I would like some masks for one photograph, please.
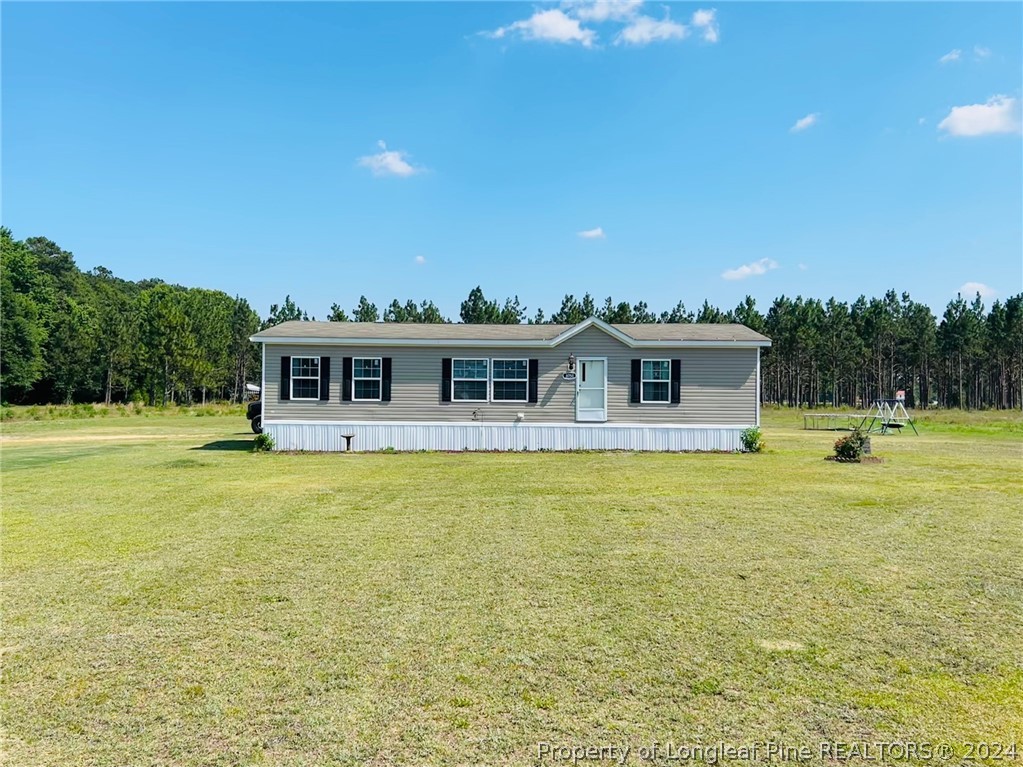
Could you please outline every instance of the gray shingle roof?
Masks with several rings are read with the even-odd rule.
[[[640,323],[638,324],[614,324],[615,328],[636,340],[652,341],[769,341],[766,337],[741,324],[707,323]]]
[[[457,324],[382,323],[289,321],[261,331],[252,337],[258,341],[278,339],[382,340],[469,341],[549,341],[577,326],[564,324],[512,325],[488,324]],[[694,324],[645,323],[641,324],[616,324],[611,327],[637,341],[770,342],[766,337],[740,324]]]
[[[389,323],[289,321],[259,332],[254,338],[275,338],[386,339],[471,340],[548,340],[573,327],[572,325],[533,325],[461,324]]]

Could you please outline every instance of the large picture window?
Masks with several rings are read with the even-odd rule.
[[[353,375],[353,401],[381,401],[382,366],[380,358],[354,358],[352,367]]]
[[[528,401],[528,360],[510,360],[494,359],[492,373],[492,401],[501,401],[524,402]]]
[[[293,356],[291,360],[291,400],[318,400],[320,395],[320,357],[305,357]]]
[[[489,361],[485,359],[452,359],[452,399],[456,401],[473,401],[486,402],[488,393],[488,373]]]
[[[642,360],[641,367],[641,403],[670,403],[670,360]]]

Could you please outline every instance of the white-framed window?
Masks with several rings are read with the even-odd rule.
[[[492,378],[491,399],[495,402],[501,401],[508,402],[528,402],[528,359],[492,359]]]
[[[291,389],[290,395],[292,400],[318,400],[320,396],[320,357],[305,357],[293,356],[291,360],[291,379],[290,383]]]
[[[452,401],[461,401],[488,402],[489,359],[452,359]]]
[[[382,376],[382,358],[356,358],[352,359],[352,397],[353,401],[381,401]]]
[[[649,360],[643,359],[641,363],[641,403],[670,403],[670,360]]]

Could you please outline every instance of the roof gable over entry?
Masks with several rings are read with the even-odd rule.
[[[597,328],[631,348],[662,347],[766,347],[771,345],[771,340],[741,324],[670,323],[609,324],[595,317],[591,317],[575,325],[553,324],[519,324],[515,325],[485,324],[354,323],[290,321],[263,330],[250,337],[253,342],[283,344],[406,346],[499,346],[549,348],[555,347],[591,327]]]

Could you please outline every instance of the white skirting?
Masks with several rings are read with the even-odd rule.
[[[427,423],[370,423],[264,422],[264,431],[273,437],[276,450],[329,452],[346,450],[344,435],[354,435],[351,446],[353,451],[373,451],[391,449],[402,451],[434,450],[445,451],[629,450],[634,451],[735,451],[740,449],[740,435],[745,426],[680,426],[625,424]]]

